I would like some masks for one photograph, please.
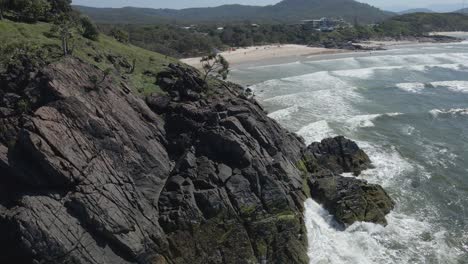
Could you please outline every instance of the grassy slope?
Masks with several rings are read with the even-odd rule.
[[[145,71],[158,72],[167,64],[173,62],[177,62],[177,60],[172,58],[131,45],[123,44],[118,42],[112,38],[101,34],[98,41],[91,41],[80,36],[75,39],[75,45],[74,56],[95,65],[104,70],[108,68],[116,68],[106,59],[107,55],[120,56],[125,57],[130,64],[136,58],[136,67],[134,73],[130,74],[124,73],[118,73],[127,76],[131,84],[139,93],[146,94],[160,90],[154,83],[155,81],[154,77],[150,77],[143,74]],[[48,36],[51,25],[46,23],[29,24],[13,22],[6,20],[0,21],[0,45],[17,42],[30,42],[41,45],[44,44],[60,44],[60,39]],[[95,61],[95,56],[101,56],[103,59],[99,62]]]

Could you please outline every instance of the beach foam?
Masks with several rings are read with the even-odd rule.
[[[284,119],[288,119],[292,117],[290,116],[298,111],[299,111],[299,107],[296,105],[290,107],[276,111],[268,115],[269,117],[279,121],[279,120]]]
[[[434,109],[430,111],[430,113],[434,118],[443,117],[447,117],[464,116],[468,116],[468,109],[459,108],[457,109],[449,109],[445,110],[441,109]]]
[[[435,227],[428,223],[400,213],[392,212],[387,216],[388,226],[384,227],[377,224],[357,222],[343,231],[337,230],[332,216],[319,204],[310,199],[305,204],[306,225],[308,232],[308,237],[310,248],[308,253],[311,264],[363,264],[384,263],[389,264],[414,263],[421,264],[426,263],[430,260],[443,261],[437,263],[457,263],[457,257],[461,254],[445,243],[445,230],[434,231]],[[434,236],[427,235],[434,232]]]
[[[415,82],[417,83],[400,83],[396,84],[396,86],[397,88],[406,92],[413,93],[420,93],[424,90],[426,85],[423,83],[419,83]]]
[[[450,90],[454,92],[467,93],[468,93],[468,81],[442,81],[440,82],[432,82],[431,85],[433,85],[435,87],[446,87]]]
[[[349,118],[344,119],[343,121],[347,127],[348,129],[355,130],[358,128],[373,127],[375,126],[374,121],[379,118],[386,117],[394,117],[400,115],[402,115],[402,113],[387,113],[383,114],[375,114],[363,115],[359,115]]]
[[[336,132],[330,127],[327,121],[322,120],[320,121],[309,124],[298,131],[297,132],[298,135],[303,137],[305,141],[306,145],[308,145],[314,142],[319,142],[325,138],[337,136]]]

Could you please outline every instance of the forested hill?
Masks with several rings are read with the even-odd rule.
[[[463,14],[455,13],[414,13],[395,17],[385,22],[385,24],[390,25],[394,28],[403,28],[412,34],[421,33],[435,32],[440,31],[468,31],[468,16]]]
[[[402,15],[406,14],[421,13],[435,13],[435,12],[429,9],[425,8],[416,8],[414,9],[410,9],[398,12],[398,14]]]
[[[75,6],[74,8],[89,16],[98,23],[150,24],[166,21],[183,23],[184,22],[226,22],[243,21],[248,20],[252,22],[265,22],[294,23],[304,19],[309,19],[320,18],[325,16],[332,17],[341,17],[350,22],[372,23],[384,20],[392,15],[392,13],[383,11],[375,7],[352,0],[285,0],[277,4],[263,7],[255,6],[233,5],[226,5],[210,8],[192,8],[179,10],[167,9],[154,9],[129,7],[121,8],[95,8],[79,6]]]

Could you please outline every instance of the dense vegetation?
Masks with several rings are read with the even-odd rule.
[[[287,43],[308,44],[319,40],[321,34],[312,29],[305,29],[300,25],[289,25],[281,24],[253,26],[249,23],[237,24],[226,25],[221,29],[216,25],[200,25],[194,28],[186,29],[179,26],[163,24],[157,25],[99,25],[100,30],[105,33],[114,36],[116,32],[127,32],[130,43],[144,48],[171,56],[180,57],[201,56],[209,53],[216,49],[223,50],[229,47],[241,47],[274,43]],[[119,35],[125,35],[125,33],[119,33]]]
[[[99,29],[106,34],[114,36],[118,39],[122,39],[140,47],[175,57],[183,57],[202,56],[210,53],[214,50],[223,50],[233,47],[243,47],[255,45],[274,44],[298,44],[336,48],[350,48],[348,42],[353,42],[374,39],[388,38],[399,39],[410,37],[422,37],[433,31],[468,30],[468,17],[460,14],[441,14],[417,13],[394,17],[376,25],[364,25],[356,24],[351,27],[345,27],[332,32],[319,32],[309,27],[297,24],[265,24],[253,25],[249,22],[224,24],[218,23],[210,23],[200,24],[190,27],[184,27],[173,24],[141,25],[127,25],[105,24],[99,25]]]
[[[131,7],[114,9],[110,8],[95,8],[75,6],[76,9],[89,16],[98,23],[114,24],[118,23],[131,24],[151,24],[160,23],[165,21],[169,23],[189,23],[220,22],[239,23],[247,20],[253,23],[297,23],[302,20],[325,17],[341,17],[348,21],[352,21],[356,20],[362,23],[372,23],[380,21],[393,15],[392,13],[386,12],[372,6],[352,0],[285,0],[277,4],[263,7],[255,6],[231,5],[226,5],[213,8],[192,8],[180,10],[162,9],[135,8]]]
[[[67,13],[71,11],[71,0],[0,0],[0,18],[6,17],[18,21],[30,22],[45,21],[52,21],[55,15],[62,13]]]
[[[416,13],[414,14],[409,14],[395,17],[390,20],[385,22],[384,24],[395,28],[402,28],[402,33],[411,34],[420,34],[429,32],[434,31],[468,31],[468,16],[463,14],[455,13]]]

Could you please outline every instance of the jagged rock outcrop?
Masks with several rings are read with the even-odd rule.
[[[314,142],[304,150],[304,155],[303,164],[312,175],[308,178],[308,185],[311,197],[326,207],[335,217],[337,221],[347,227],[357,221],[361,221],[372,222],[384,225],[388,224],[385,217],[394,207],[394,203],[382,187],[374,184],[369,184],[364,180],[348,177],[340,176],[344,173],[353,173],[354,176],[358,176],[362,171],[371,167],[371,162],[367,154],[358,147],[356,143],[343,137],[336,137],[322,140],[322,142]]]
[[[339,140],[337,144],[346,148],[339,151],[333,144],[313,145],[306,150],[301,139],[267,117],[256,101],[247,98],[242,88],[236,85],[214,80],[208,86],[195,71],[174,64],[158,76],[158,84],[167,93],[148,97],[146,103],[132,94],[127,85],[116,78],[108,77],[98,69],[72,57],[39,70],[31,69],[0,77],[0,233],[1,263],[145,263],[157,264],[200,263],[308,263],[306,234],[302,211],[308,188],[325,193],[323,202],[362,198],[377,192],[365,183],[356,184],[343,181],[333,187],[324,188],[320,181],[331,178],[323,174],[319,178],[315,170],[336,173],[347,171],[357,172],[367,167],[366,155],[350,142]],[[364,204],[354,204],[335,210],[339,214]],[[380,220],[365,212],[366,220]],[[340,195],[343,188],[352,192]],[[353,192],[358,187],[363,192]]]

